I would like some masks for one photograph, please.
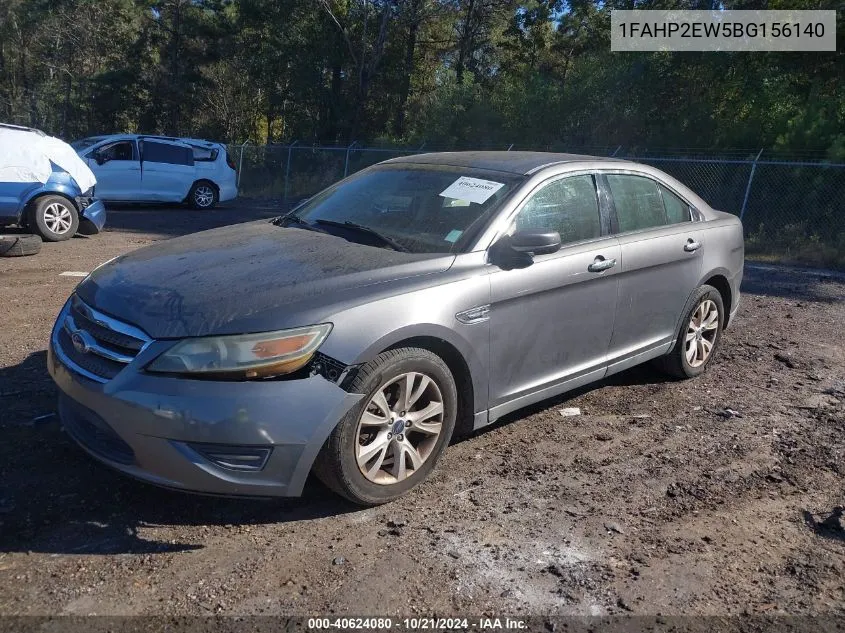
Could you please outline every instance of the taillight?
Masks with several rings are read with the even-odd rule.
[[[227,164],[232,170],[236,170],[236,166],[234,161],[228,151],[226,151],[226,160]]]

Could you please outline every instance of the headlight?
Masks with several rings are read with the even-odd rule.
[[[147,368],[149,372],[179,374],[196,374],[211,378],[237,380],[268,377],[291,373],[305,366],[331,331],[331,323],[265,333],[187,339],[179,343],[153,361]]]

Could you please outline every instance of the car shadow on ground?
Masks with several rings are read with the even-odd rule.
[[[21,226],[14,225],[10,226],[6,226],[0,227],[0,233],[7,235],[29,235],[33,233],[31,229],[25,228]],[[75,239],[89,239],[93,235],[86,235],[79,232],[72,237]]]
[[[0,552],[34,552],[95,555],[157,553],[202,549],[202,537],[199,533],[189,542],[160,541],[140,536],[139,531],[157,526],[237,526],[294,522],[353,512],[361,509],[330,492],[318,482],[309,480],[302,499],[237,499],[193,495],[162,489],[123,476],[90,458],[62,429],[55,411],[56,390],[46,370],[46,353],[40,350],[18,364],[0,370],[0,429],[5,439],[0,445]]]
[[[604,379],[564,393],[517,410],[502,417],[492,424],[469,434],[456,439],[456,441],[460,441],[483,434],[495,428],[501,427],[538,413],[564,405],[580,396],[608,386],[622,386],[647,385],[670,383],[675,380],[648,364],[643,364],[621,372]]]
[[[837,506],[829,512],[814,514],[806,510],[802,513],[805,524],[809,528],[816,534],[821,537],[845,542],[845,507]]]
[[[7,235],[23,235],[30,234],[30,232],[22,227],[15,225],[13,226],[4,226],[0,227],[0,233]]]

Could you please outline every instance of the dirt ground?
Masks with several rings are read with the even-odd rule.
[[[748,266],[739,318],[725,336],[716,362],[704,376],[688,382],[670,382],[648,368],[638,368],[581,391],[520,412],[485,431],[452,444],[433,477],[403,500],[381,508],[359,510],[310,481],[304,499],[263,502],[206,498],[165,491],[130,480],[92,461],[63,434],[55,413],[55,390],[45,368],[45,347],[55,315],[80,278],[60,275],[64,271],[84,272],[120,253],[175,235],[276,214],[274,203],[197,212],[182,209],[134,208],[111,210],[105,234],[45,246],[37,257],[0,259],[0,602],[0,614],[378,614],[382,615],[551,614],[845,614],[845,522],[833,509],[845,505],[845,277],[831,273]],[[581,407],[582,416],[562,417],[562,407]]]

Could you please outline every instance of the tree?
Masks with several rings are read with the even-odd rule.
[[[844,53],[794,54],[610,53],[610,11],[614,8],[710,8],[711,0],[352,0],[6,0],[0,4],[0,118],[68,137],[126,131],[203,135],[233,141],[275,142],[295,140],[319,143],[415,142],[454,147],[534,147],[563,148],[624,145],[630,148],[774,148],[842,159],[845,148]],[[791,0],[790,7],[836,8],[832,0]],[[755,8],[761,0],[730,0],[726,8]],[[769,8],[784,6],[785,0],[770,0]]]

